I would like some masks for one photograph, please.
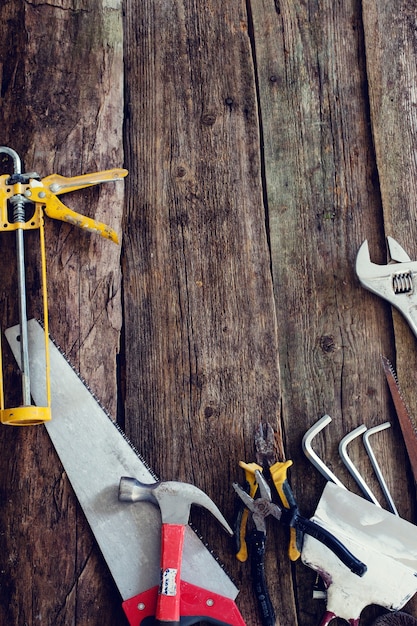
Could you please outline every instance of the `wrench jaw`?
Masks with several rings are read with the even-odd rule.
[[[410,260],[407,254],[400,245],[392,238],[388,236],[387,241],[389,254],[391,261],[385,265],[379,265],[371,262],[367,239],[363,242],[357,254],[355,270],[359,280],[363,287],[383,298],[399,310],[406,319],[417,338],[417,291],[415,286],[417,279],[417,262]]]

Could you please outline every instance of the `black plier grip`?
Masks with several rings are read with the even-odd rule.
[[[282,513],[281,521],[296,529],[302,535],[307,534],[318,540],[331,550],[340,560],[345,565],[355,574],[361,577],[367,572],[367,566],[351,553],[341,541],[327,530],[315,522],[304,517],[299,514],[297,507],[288,510],[283,510]]]

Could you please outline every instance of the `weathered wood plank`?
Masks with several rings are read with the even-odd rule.
[[[317,451],[345,484],[357,492],[337,453],[337,444],[346,433],[363,422],[370,427],[391,417],[379,355],[393,351],[390,311],[360,287],[354,271],[356,252],[365,237],[377,254],[383,240],[381,205],[369,120],[364,45],[359,2],[321,3],[254,1],[252,7],[265,156],[265,176],[270,223],[273,273],[277,311],[284,429],[287,454],[295,461],[292,478],[301,509],[311,515],[325,482],[308,464],[301,451],[301,440],[306,430],[327,412],[334,421],[317,440]],[[404,468],[400,465],[402,450],[397,428],[375,443],[385,475],[402,514],[409,515],[409,501],[406,495]],[[312,600],[313,575],[299,565],[295,570],[300,624],[316,624],[324,605]],[[349,452],[372,487],[380,495],[363,449],[358,443]]]
[[[265,417],[279,430],[280,391],[277,358],[276,325],[262,195],[256,94],[245,4],[213,1],[203,3],[173,2],[130,3],[126,17],[127,118],[126,123],[127,165],[131,171],[124,237],[123,277],[126,354],[126,431],[162,478],[193,482],[208,493],[230,520],[233,513],[232,480],[244,480],[237,461],[254,459],[253,432],[260,419]],[[208,543],[218,552],[243,587],[238,602],[247,624],[259,624],[247,564],[238,567],[228,541],[215,523],[194,512],[193,517]],[[271,587],[289,579],[289,567],[285,556],[277,569],[272,536],[269,559],[274,565]]]
[[[415,215],[417,194],[415,187],[416,170],[415,155],[415,134],[416,122],[415,111],[416,57],[413,24],[416,9],[411,2],[403,2],[394,9],[378,3],[374,6],[364,3],[364,20],[372,125],[383,206],[385,233],[395,238],[409,254],[413,261],[417,256],[415,243],[417,230]],[[414,376],[409,376],[417,367],[416,342],[406,322],[397,314],[394,318],[396,356],[399,376],[412,413],[416,415],[417,399],[414,389]],[[382,247],[382,262],[386,262],[385,247]],[[391,31],[391,37],[386,37],[387,29]]]
[[[386,236],[392,236],[407,252],[413,261],[417,258],[417,225],[416,220],[417,192],[416,185],[417,175],[415,155],[416,113],[416,87],[417,81],[415,37],[415,5],[411,2],[403,1],[393,7],[380,2],[374,3],[364,2],[363,9],[371,119],[383,208],[383,218]],[[412,416],[417,416],[417,396],[415,390],[415,383],[417,367],[417,348],[416,339],[404,318],[393,308],[395,349],[392,353],[401,386]],[[371,250],[371,254],[380,254],[382,263],[387,262],[385,247],[382,243],[379,250]],[[407,515],[415,524],[417,520],[415,508],[415,488],[413,484],[413,510]],[[416,615],[417,603],[415,597],[407,608]],[[410,473],[408,462],[402,462],[400,471]],[[408,457],[403,447],[404,459]],[[377,305],[383,306],[381,299]]]
[[[52,3],[34,0],[26,3],[3,3],[0,9],[2,23],[7,26],[0,45],[2,88],[2,143],[16,149],[23,158],[26,172],[36,170],[42,176],[55,172],[69,176],[122,165],[123,61],[120,2],[71,0]],[[1,547],[0,622],[6,624],[125,624],[117,593],[59,462],[43,428],[13,429],[2,426],[1,431]],[[51,332],[108,408],[115,411],[117,397],[116,362],[121,325],[120,248],[66,224],[54,223],[46,217],[46,233]],[[61,199],[71,208],[111,224],[121,234],[123,186],[75,193]],[[15,275],[12,268],[13,242],[1,235],[2,298],[6,304],[1,313],[1,329],[17,322]],[[41,315],[39,292],[39,273],[33,265],[37,255],[31,249],[34,239],[27,237],[29,315]],[[16,375],[7,377],[6,386],[16,384]],[[9,356],[7,371],[13,366]]]

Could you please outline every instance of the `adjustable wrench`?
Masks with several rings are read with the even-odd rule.
[[[390,261],[385,265],[379,265],[371,262],[367,239],[363,242],[357,254],[356,261],[356,273],[361,283],[365,288],[387,300],[401,312],[408,322],[413,332],[417,337],[417,293],[416,289],[417,271],[417,261],[412,261],[400,244],[391,237],[387,237],[387,244]]]

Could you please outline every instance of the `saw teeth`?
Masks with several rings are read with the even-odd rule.
[[[54,338],[48,335],[48,337],[63,357],[85,387],[100,407],[111,422],[138,457],[141,462],[150,473],[155,480],[156,481],[160,479],[158,477],[149,465],[143,458],[137,449],[117,422],[113,418],[105,406],[101,402],[95,393],[91,389],[87,382],[80,374],[64,351]],[[44,324],[42,320],[37,319],[38,324],[44,329]]]

